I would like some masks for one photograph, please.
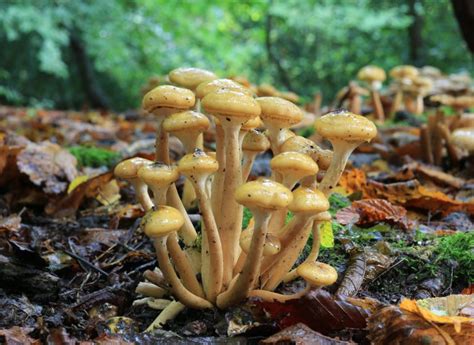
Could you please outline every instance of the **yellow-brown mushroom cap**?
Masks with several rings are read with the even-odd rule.
[[[156,109],[161,108],[165,108],[188,109],[194,106],[195,102],[195,97],[192,91],[187,89],[169,85],[162,85],[153,89],[144,95],[142,103],[142,108],[148,112],[152,112]]]
[[[276,97],[280,94],[278,90],[270,84],[265,83],[260,85],[257,88],[257,95],[260,97],[266,97],[268,96],[272,97]]]
[[[242,85],[247,88],[250,88],[252,85],[248,79],[246,77],[237,75],[238,76],[232,76],[228,78]]]
[[[433,84],[432,80],[426,77],[418,76],[413,79],[413,85],[417,88],[419,92],[426,92],[430,91],[433,86]]]
[[[167,132],[193,131],[197,131],[204,132],[209,128],[210,124],[209,120],[204,114],[194,111],[185,111],[183,112],[175,113],[169,116],[164,120],[162,125],[163,129]]]
[[[295,104],[297,104],[298,103],[300,98],[296,93],[288,91],[289,92],[280,92],[278,95],[278,96]]]
[[[381,68],[377,66],[372,65],[368,65],[360,69],[358,73],[358,79],[369,83],[376,82],[374,81],[382,82],[386,79],[386,75],[385,71]]]
[[[323,170],[327,170],[329,166],[332,159],[332,151],[322,149],[311,140],[301,136],[293,136],[286,140],[280,147],[280,152],[298,152],[303,153],[308,155],[318,164],[319,168]]]
[[[152,161],[139,157],[135,157],[133,158],[127,159],[117,164],[114,170],[114,175],[119,178],[128,179],[132,179],[137,178],[139,169],[146,165],[152,164]]]
[[[451,137],[453,144],[457,146],[470,152],[474,152],[474,128],[463,128],[455,130],[452,134]]]
[[[162,205],[157,207],[155,210],[146,215],[144,219],[144,231],[147,236],[151,238],[159,238],[170,234],[171,233],[176,232],[183,226],[184,222],[184,218],[182,214],[176,209],[172,207]]]
[[[345,110],[340,111],[335,111],[327,114],[317,119],[314,125],[318,134],[329,140],[333,139],[337,139],[349,142],[362,142],[366,141],[368,142],[375,137],[377,133],[377,129],[374,123],[363,116],[354,114]]]
[[[261,179],[249,182],[248,182],[240,186],[236,189],[235,196],[237,202],[251,209],[254,208],[258,208],[270,210],[275,210],[287,207],[291,202],[293,197],[291,191],[283,185],[274,181],[267,179]]]
[[[271,233],[267,233],[265,238],[265,242],[263,248],[263,256],[269,256],[277,254],[281,249],[281,242],[277,236]],[[243,252],[248,253],[250,250],[251,243],[254,230],[246,230],[241,233],[239,244]]]
[[[428,66],[423,66],[420,70],[420,74],[425,77],[427,77],[433,79],[438,78],[442,76],[442,74],[441,70],[433,66],[430,66],[426,65]]]
[[[334,284],[337,280],[338,275],[336,270],[331,266],[327,264],[313,261],[314,262],[306,262],[300,265],[297,269],[297,274],[301,277],[308,283],[312,286],[316,287],[320,287],[327,286]]]
[[[419,72],[417,68],[413,66],[409,65],[402,65],[394,67],[390,71],[390,76],[395,79],[403,79],[408,78],[406,79],[411,79],[417,76],[418,76]]]
[[[179,174],[178,170],[175,166],[171,166],[163,163],[152,163],[154,164],[145,165],[141,167],[138,171],[138,177],[144,181],[147,185],[154,186],[166,186],[178,180],[179,178]]]
[[[261,109],[259,105],[255,100],[255,99],[241,92],[232,91],[223,89],[206,95],[202,100],[202,106],[206,112],[219,116],[223,116],[230,121],[230,118],[238,118],[243,122],[260,115]]]
[[[195,174],[199,175],[204,174],[212,174],[218,170],[218,163],[216,159],[210,155],[206,154],[204,151],[197,149],[194,153],[183,156],[179,161],[178,166],[179,172],[186,176],[192,176]]]
[[[208,95],[208,94],[216,92],[220,90],[224,90],[235,91],[243,93],[249,96],[252,96],[252,91],[240,84],[232,80],[228,79],[215,79],[215,80],[204,82],[197,86],[196,91],[196,96],[201,99]]]
[[[256,130],[249,130],[246,134],[243,140],[242,147],[242,151],[262,152],[267,151],[270,147],[270,142],[267,137],[263,133]]]
[[[257,128],[263,127],[263,122],[259,116],[252,118],[247,121],[242,125],[241,130],[246,131],[248,131]]]
[[[314,221],[331,221],[332,219],[332,218],[331,214],[327,211],[319,213],[314,217]]]
[[[287,128],[292,126],[298,123],[302,120],[303,116],[303,111],[297,106],[291,102],[281,98],[277,97],[260,97],[256,99],[260,105],[262,110],[261,115],[262,120],[266,123],[273,123],[282,128]]]
[[[283,152],[273,157],[270,162],[271,169],[283,175],[287,175],[292,176],[296,178],[301,178],[305,176],[315,175],[319,170],[318,166],[313,159],[309,156],[303,153],[295,152],[289,151],[291,152]]]
[[[293,191],[293,201],[289,204],[288,209],[296,213],[308,213],[315,214],[327,211],[329,208],[329,202],[326,196],[320,191],[314,188],[300,187]]]
[[[212,72],[204,69],[189,67],[180,67],[182,68],[177,68],[171,71],[168,76],[170,81],[178,86],[187,88],[193,90],[200,84],[204,82],[212,80],[217,79],[217,76]]]

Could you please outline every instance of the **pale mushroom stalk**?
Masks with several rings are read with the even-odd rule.
[[[308,284],[306,284],[305,288],[295,293],[287,295],[282,294],[271,291],[258,289],[249,292],[248,297],[256,297],[261,299],[266,302],[274,302],[285,303],[292,300],[296,300],[301,298],[307,294],[311,290],[311,286]]]
[[[256,157],[259,153],[260,152],[248,151],[243,151],[242,175],[242,181],[245,183],[250,175]]]
[[[215,136],[216,152],[216,158],[219,165],[219,169],[214,176],[212,182],[212,191],[211,198],[212,208],[216,222],[220,225],[220,208],[222,198],[222,194],[224,179],[224,175],[226,163],[224,131],[221,125],[215,124],[216,138]]]
[[[185,220],[184,224],[180,230],[179,229],[179,234],[185,244],[189,247],[197,238],[197,233],[195,228],[181,200],[175,184],[173,183],[169,188],[167,192],[167,200],[170,206],[177,208],[183,215]]]
[[[153,332],[155,329],[160,328],[169,321],[174,319],[179,313],[185,309],[185,305],[177,301],[173,301],[165,307],[158,316],[150,325],[145,331],[146,332]]]
[[[136,197],[138,201],[142,206],[145,211],[148,211],[153,208],[153,203],[148,192],[148,186],[142,181],[138,179],[133,179],[129,181],[132,185],[135,191]]]
[[[137,286],[135,290],[136,293],[139,294],[150,297],[159,298],[163,297],[167,292],[167,290],[160,287],[152,283],[142,282],[140,282]]]

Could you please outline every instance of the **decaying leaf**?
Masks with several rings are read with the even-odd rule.
[[[363,282],[365,274],[366,268],[366,259],[364,251],[355,247],[350,253],[350,258],[348,267],[344,273],[344,277],[337,291],[337,295],[353,296],[357,293],[361,286]]]
[[[304,345],[308,344],[329,345],[335,345],[354,344],[356,343],[343,341],[331,338],[325,336],[320,333],[314,331],[303,323],[299,323],[285,329],[266,339],[260,342],[260,344],[274,345],[279,344],[287,344]]]
[[[349,299],[343,296],[334,296],[324,290],[319,289],[311,291],[302,298],[290,301],[286,303],[256,301],[256,303],[262,307],[275,320],[282,329],[298,323],[304,323],[314,330],[326,334],[332,331],[336,331],[344,329],[362,329],[366,327],[366,321],[378,305],[376,301],[368,299]]]
[[[386,184],[368,179],[363,171],[358,169],[352,169],[344,173],[340,180],[340,184],[348,193],[361,192],[364,199],[381,198],[395,204],[400,204],[407,208],[411,207],[430,211],[434,213],[438,212],[444,215],[454,212],[461,211],[465,212],[469,214],[474,214],[474,202],[464,202],[456,200],[452,198],[440,191],[424,187],[416,180],[411,180],[403,182]]]
[[[108,205],[112,204],[116,202],[120,199],[120,189],[117,183],[117,180],[113,179],[107,183],[99,188],[98,194],[96,198],[100,203],[104,205]]]
[[[13,214],[5,218],[0,217],[0,231],[4,230],[11,231],[17,231],[20,229],[21,223],[21,218],[19,215]]]
[[[27,345],[37,345],[41,344],[40,340],[35,339],[31,338],[28,334],[32,332],[34,328],[25,327],[21,327],[15,326],[9,329],[0,329],[0,341],[3,336],[5,345],[20,345],[18,344]]]
[[[31,182],[40,187],[48,194],[58,194],[64,192],[67,188],[68,184],[76,177],[77,173],[76,167],[77,161],[75,157],[66,150],[62,149],[59,145],[49,142],[43,142],[39,144],[30,144],[17,155],[17,164],[20,171],[28,176]]]
[[[363,226],[376,224],[380,222],[386,222],[397,225],[405,229],[409,229],[410,223],[407,217],[407,213],[406,209],[400,206],[393,205],[393,204],[386,200],[380,199],[365,199],[367,200],[354,201],[351,206],[345,208],[337,212],[336,217],[338,222],[344,225],[351,224],[355,224]]]

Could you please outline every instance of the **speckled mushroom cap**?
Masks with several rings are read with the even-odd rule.
[[[240,186],[236,189],[235,196],[237,202],[251,209],[256,208],[271,210],[275,210],[287,207],[293,198],[291,191],[280,183],[267,179],[259,179],[254,181],[248,182]]]
[[[337,280],[338,275],[336,270],[331,266],[327,264],[313,261],[314,262],[306,262],[297,267],[297,274],[301,277],[308,283],[312,286],[316,287],[320,287],[327,286],[334,284]]]
[[[191,130],[192,131],[198,131],[202,132],[207,130],[210,125],[209,119],[203,114],[195,111],[186,111],[182,112],[176,113],[170,115],[163,121],[162,128],[167,132],[178,132]]]
[[[202,106],[205,110],[207,112],[214,115],[225,117],[229,122],[231,117],[232,118],[238,119],[243,122],[260,115],[261,109],[259,104],[255,100],[255,99],[243,93],[223,89],[206,95],[202,100]]]
[[[368,83],[377,82],[375,81],[382,82],[386,79],[386,75],[385,71],[381,68],[377,66],[372,65],[368,65],[360,69],[358,73],[358,79],[359,79]]]
[[[204,69],[189,67],[182,67],[174,69],[170,72],[168,76],[170,81],[175,84],[181,87],[187,88],[193,90],[200,84],[204,82],[212,80],[217,79],[217,77],[214,73]]]
[[[292,103],[284,99],[277,97],[260,97],[256,99],[260,105],[262,110],[261,117],[263,121],[267,126],[270,125],[276,126],[282,128],[288,128],[298,123],[302,120],[303,116],[303,111],[299,107]]]
[[[263,127],[263,122],[259,116],[252,118],[247,121],[242,125],[241,130],[246,131],[248,131],[257,128]]]
[[[217,79],[212,81],[204,82],[197,86],[196,91],[196,96],[201,99],[207,95],[211,93],[216,92],[220,90],[227,90],[240,92],[250,96],[252,95],[252,91],[240,84],[232,80],[228,79]]]
[[[293,201],[289,204],[288,209],[293,212],[298,213],[304,213],[315,214],[327,211],[329,208],[329,202],[326,196],[320,191],[314,188],[304,187],[300,187],[293,191]]]
[[[298,152],[303,153],[308,155],[318,164],[319,168],[323,170],[327,170],[329,166],[333,156],[332,151],[322,149],[311,140],[301,136],[293,136],[285,141],[280,147],[280,152]]]
[[[139,157],[135,157],[133,158],[127,159],[117,164],[114,170],[114,175],[119,178],[128,179],[132,179],[137,178],[139,169],[146,165],[152,164],[152,161]]]
[[[331,221],[332,219],[332,218],[331,214],[327,211],[319,213],[314,217],[314,221]]]
[[[242,85],[247,88],[250,88],[252,85],[248,79],[246,77],[237,75],[238,76],[232,76],[228,78]]]
[[[142,108],[148,112],[152,112],[159,108],[170,108],[181,109],[185,110],[193,107],[195,103],[195,97],[192,91],[187,89],[169,85],[162,85],[153,89],[144,95],[142,103]]]
[[[455,130],[452,134],[451,137],[453,144],[457,146],[470,152],[474,152],[474,128],[463,128]]]
[[[174,166],[168,165],[160,162],[142,166],[138,171],[138,177],[144,181],[147,185],[154,186],[167,186],[172,183],[179,179],[179,174],[178,169]]]
[[[314,125],[317,132],[319,134],[323,137],[329,140],[342,140],[348,142],[368,142],[376,136],[377,130],[373,122],[363,116],[354,114],[345,110],[335,111],[327,114],[317,119]]]
[[[287,92],[280,92],[278,96],[295,104],[297,104],[299,101],[300,98],[296,93],[289,91]]]
[[[155,210],[151,212],[144,217],[144,224],[143,228],[146,235],[151,238],[154,239],[169,235],[171,233],[176,232],[183,226],[184,222],[184,218],[182,214],[176,209],[172,207],[168,206],[160,205],[162,206],[157,206]]]
[[[242,151],[262,152],[267,151],[270,147],[270,142],[267,137],[263,133],[256,130],[250,130],[245,136],[243,140],[242,147]]]
[[[273,157],[270,162],[271,169],[283,175],[283,176],[288,175],[294,177],[295,179],[299,179],[303,177],[317,174],[319,170],[318,166],[313,159],[309,156],[303,153],[295,152],[289,151],[291,152],[283,152]]]
[[[188,177],[194,174],[212,174],[218,170],[218,163],[216,159],[210,155],[206,154],[204,151],[197,149],[194,153],[183,156],[180,160],[178,164],[178,168],[180,173]]]
[[[265,238],[265,242],[263,248],[263,256],[269,256],[277,254],[281,248],[281,242],[277,236],[271,233],[267,233]],[[246,230],[241,233],[240,240],[240,245],[243,252],[247,253],[250,251],[251,241],[252,243],[253,230]]]
[[[260,97],[276,97],[280,94],[278,90],[270,84],[265,83],[260,85],[257,88],[257,95]]]
[[[398,80],[405,79],[411,79],[417,76],[418,76],[419,72],[417,68],[413,66],[409,65],[401,65],[395,67],[391,69],[389,75],[393,78]]]

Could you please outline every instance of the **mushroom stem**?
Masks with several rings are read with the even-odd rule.
[[[331,194],[332,190],[338,182],[345,168],[348,159],[350,155],[353,151],[360,143],[351,142],[347,142],[342,140],[337,139],[333,139],[331,142],[333,146],[333,157],[331,161],[330,165],[321,182],[319,189],[326,195]]]
[[[450,158],[451,162],[452,165],[456,165],[459,163],[459,159],[457,151],[453,144],[452,144],[450,136],[450,132],[448,128],[445,124],[441,123],[438,123],[437,127],[441,137],[444,139],[449,158]]]
[[[241,205],[236,202],[234,195],[235,190],[242,184],[242,179],[240,155],[239,140],[239,135],[241,124],[236,124],[231,121],[222,120],[222,124],[225,135],[225,166],[224,181],[220,206],[221,211],[218,225],[221,238],[222,248],[223,253],[227,253],[224,257],[224,271],[223,284],[227,285],[232,278],[233,267],[239,253],[239,239],[240,235],[243,209]]]
[[[253,164],[257,155],[258,155],[258,152],[250,151],[243,151],[243,155],[242,176],[242,182],[246,182],[251,172]]]
[[[213,308],[213,305],[208,301],[190,292],[183,284],[178,277],[170,261],[167,246],[166,247],[167,235],[154,239],[154,244],[159,265],[162,272],[167,281],[169,282],[172,293],[180,302],[189,307],[197,309],[202,309]]]
[[[268,131],[268,135],[271,145],[271,149],[274,156],[280,153],[279,147],[284,141],[283,139],[282,128],[266,123]]]
[[[244,266],[242,271],[227,290],[218,296],[217,301],[217,305],[221,308],[226,308],[241,301],[247,297],[249,292],[254,286],[260,274],[261,261],[263,257],[263,248],[268,228],[268,223],[271,213],[256,208],[251,210],[254,216],[255,222],[255,226],[249,251],[246,258]]]
[[[395,94],[390,112],[392,116],[399,110],[401,105],[403,101],[403,92],[400,86],[398,88]]]
[[[383,106],[380,97],[378,90],[374,89],[371,92],[372,99],[374,107],[374,112],[377,119],[378,120],[382,122],[384,121],[385,117]]]
[[[167,292],[168,291],[152,283],[142,282],[140,282],[137,286],[135,290],[136,293],[139,294],[150,297],[159,298],[163,297]]]
[[[133,179],[130,180],[130,181],[135,191],[135,192],[137,199],[146,212],[153,208],[153,203],[148,193],[148,187],[144,182],[137,178]]]
[[[170,164],[169,155],[169,134],[162,129],[162,124],[166,115],[170,114],[172,109],[167,108],[163,108],[153,112],[157,115],[159,115],[157,119],[157,132],[155,144],[155,161],[161,161],[166,164]]]
[[[220,212],[224,179],[225,165],[226,163],[225,148],[224,131],[221,125],[215,124],[216,135],[215,139],[216,143],[216,159],[219,165],[219,168],[214,177],[212,181],[212,191],[211,200],[213,213],[217,224],[220,224]]]
[[[183,227],[179,230],[179,234],[185,244],[189,246],[195,241],[197,237],[197,233],[192,223],[186,210],[183,205],[175,185],[173,182],[169,188],[167,194],[167,200],[169,205],[178,209],[183,216],[185,221]]]
[[[158,316],[150,325],[145,331],[146,332],[151,332],[157,328],[162,328],[163,325],[167,322],[174,319],[181,311],[185,309],[185,305],[177,301],[173,301],[165,307],[166,308],[162,310]]]
[[[204,293],[202,288],[196,277],[196,274],[188,257],[185,253],[181,248],[176,233],[168,235],[167,246],[168,246],[170,255],[176,267],[176,269],[182,281],[184,286],[189,290],[196,295],[200,297],[204,297]]]
[[[276,293],[271,291],[263,290],[253,290],[249,292],[249,297],[254,297],[261,298],[263,301],[273,303],[271,302],[275,302],[284,303],[293,300],[298,299],[304,296],[309,292],[311,288],[310,284],[306,284],[305,288],[298,292],[293,294],[287,295]]]

